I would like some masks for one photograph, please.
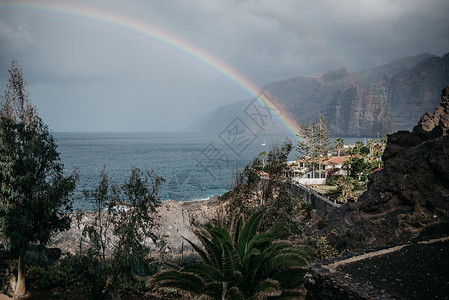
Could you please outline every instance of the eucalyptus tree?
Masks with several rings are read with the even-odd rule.
[[[300,283],[306,272],[306,267],[312,255],[309,249],[278,240],[285,232],[285,228],[280,223],[263,232],[258,231],[264,216],[262,211],[251,216],[245,224],[240,217],[233,223],[230,231],[208,224],[201,229],[195,231],[195,235],[201,243],[201,246],[187,240],[201,257],[203,263],[190,265],[181,268],[166,270],[155,275],[152,280],[158,287],[172,287],[201,297],[205,296],[214,299],[264,299],[270,297],[296,297],[300,295]]]
[[[25,256],[28,245],[33,243],[43,247],[48,243],[53,233],[68,229],[70,224],[70,219],[67,213],[71,208],[73,199],[72,194],[76,187],[77,173],[65,176],[55,140],[50,133],[48,127],[37,114],[36,109],[31,104],[24,79],[20,68],[14,60],[8,73],[10,77],[6,92],[2,99],[0,115],[0,235],[3,245],[18,256],[18,274],[14,289],[15,296],[25,295]]]
[[[116,204],[119,203],[120,195],[120,189],[115,183],[111,182],[104,167],[101,175],[101,179],[98,186],[96,189],[84,191],[84,196],[87,201],[94,202],[93,209],[93,216],[89,221],[84,224],[83,235],[89,238],[91,245],[90,252],[104,264],[107,258],[107,251],[111,249],[112,245],[112,233],[115,215]]]
[[[159,221],[159,216],[156,209],[160,204],[159,192],[164,179],[152,171],[144,172],[137,168],[132,168],[130,178],[121,185],[111,183],[105,170],[103,170],[100,182],[97,188],[85,192],[86,200],[95,201],[95,210],[92,219],[85,226],[84,235],[88,237],[91,243],[90,255],[99,262],[101,275],[97,277],[103,280],[99,284],[104,286],[106,292],[110,294],[113,299],[120,299],[120,290],[133,286],[137,281],[138,277],[145,277],[152,273],[151,260],[149,256],[150,250],[147,242],[149,237],[156,244],[162,239],[154,233]]]
[[[117,210],[117,217],[114,219],[113,228],[114,235],[118,238],[118,242],[114,245],[111,260],[112,265],[110,275],[111,275],[112,291],[120,284],[126,288],[126,283],[135,281],[138,276],[144,277],[148,275],[152,272],[151,260],[149,257],[150,249],[146,241],[149,237],[156,244],[160,242],[161,238],[155,234],[155,229],[159,223],[159,217],[157,213],[157,207],[161,204],[159,195],[164,179],[156,174],[153,170],[144,172],[137,168],[132,168],[130,178],[121,186],[122,194],[120,200],[123,206]]]
[[[290,176],[291,170],[288,164],[288,157],[293,147],[291,141],[287,140],[280,146],[274,146],[267,155],[267,160],[264,167],[260,157],[256,158],[241,171],[236,174],[236,183],[229,193],[229,199],[226,211],[225,220],[220,223],[224,226],[228,227],[233,216],[241,214],[246,217],[262,210],[266,211],[271,217],[263,220],[262,225],[263,228],[269,228],[276,222],[284,222],[288,229],[288,233],[294,235],[302,231],[302,224],[299,216],[297,212],[299,208],[299,201],[292,195],[292,179]],[[261,176],[261,170],[265,170],[265,174]]]
[[[328,126],[327,121],[324,116],[318,115],[315,122],[305,122],[300,126],[302,131],[298,136],[302,139],[297,143],[298,159],[306,161],[308,167],[312,172],[312,178],[315,178],[316,166],[318,166],[319,177],[321,177],[322,170],[321,165],[323,161],[327,158],[329,152],[332,148],[330,140],[332,132]]]
[[[291,169],[288,163],[288,157],[293,147],[291,141],[287,140],[279,147],[273,147],[270,151],[265,169],[268,174],[268,178],[262,181],[260,186],[262,193],[261,198],[264,205],[258,210],[264,210],[272,217],[265,219],[262,223],[262,230],[272,226],[277,222],[283,222],[288,230],[288,234],[293,235],[301,232],[303,225],[298,217],[297,211],[299,208],[299,201],[293,196],[292,189],[292,179],[290,175]]]

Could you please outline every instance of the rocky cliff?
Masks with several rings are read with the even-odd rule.
[[[415,121],[425,112],[432,110],[438,103],[438,96],[441,88],[449,82],[449,53],[442,57],[438,57],[427,54],[406,58],[381,66],[360,72],[349,72],[344,68],[306,77],[297,77],[265,85],[262,91],[276,102],[279,107],[299,124],[315,120],[318,114],[324,115],[333,131],[334,136],[376,136],[378,131],[382,135],[399,130],[412,130]],[[219,109],[204,119],[202,128],[210,132],[219,132],[238,116],[248,124],[256,132],[260,130],[245,113],[245,107],[250,104],[249,100],[233,105],[229,105],[224,109]],[[281,132],[282,128],[278,126],[262,128],[269,133]]]
[[[348,248],[352,249],[383,246],[406,241],[415,238],[436,234],[449,234],[449,85],[443,91],[441,102],[433,114],[425,113],[412,131],[399,131],[389,136],[387,145],[383,158],[385,165],[384,169],[371,175],[368,190],[360,197],[358,202],[344,205],[337,209],[333,209],[321,220],[310,226],[306,231],[311,235],[329,235],[329,241],[343,249]]]
[[[376,136],[378,131],[383,135],[399,130],[412,130],[415,121],[425,112],[432,110],[438,103],[439,92],[449,81],[449,53],[442,58],[433,56],[423,55],[403,61],[399,61],[359,73],[350,73],[344,68],[305,78],[296,78],[266,85],[263,90],[284,107],[298,123],[314,120],[318,114],[324,115],[335,136]]]
[[[192,247],[183,239],[186,238],[195,243],[200,244],[193,232],[195,228],[210,221],[215,218],[222,208],[223,203],[218,200],[218,196],[207,200],[201,200],[180,202],[176,200],[171,200],[163,201],[157,210],[159,215],[158,228],[153,232],[164,241],[164,245],[162,249],[158,246],[150,239],[145,241],[154,252],[181,253],[181,251],[193,251]],[[53,237],[49,247],[59,248],[64,252],[77,253],[81,250],[84,251],[90,246],[87,238],[82,235],[84,224],[88,223],[94,217],[93,213],[85,213],[78,223],[73,215],[71,226],[69,230],[59,233]],[[107,254],[111,253],[111,249],[108,249]]]

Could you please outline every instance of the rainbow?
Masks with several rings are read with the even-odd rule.
[[[67,3],[60,1],[22,1],[18,0],[10,3],[0,2],[0,9],[16,9],[29,10],[38,12],[60,14],[76,18],[80,18],[95,22],[98,22],[139,34],[150,38],[158,42],[176,50],[190,57],[207,66],[246,92],[262,106],[266,108],[289,133],[296,138],[301,139],[297,136],[302,132],[299,126],[286,110],[276,103],[272,97],[261,92],[261,89],[237,71],[216,57],[193,44],[177,36],[172,33],[156,27],[146,22],[91,6],[83,4]]]

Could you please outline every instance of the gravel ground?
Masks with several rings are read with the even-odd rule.
[[[361,282],[367,283],[376,288],[385,291],[398,299],[449,299],[449,240],[446,240],[427,244],[423,243],[416,243],[405,247],[398,251],[339,266],[338,270],[351,276]]]

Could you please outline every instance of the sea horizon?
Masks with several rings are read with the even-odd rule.
[[[144,170],[155,170],[157,175],[162,176],[165,180],[160,195],[161,200],[177,200],[182,201],[207,199],[214,196],[219,196],[227,192],[232,184],[233,175],[237,169],[241,169],[253,159],[262,151],[268,152],[270,145],[279,144],[283,136],[260,136],[248,140],[244,147],[235,148],[224,139],[216,135],[200,133],[169,132],[54,132],[54,136],[66,174],[76,171],[80,174],[76,191],[77,195],[86,190],[92,190],[98,186],[103,168],[105,168],[111,180],[119,184],[123,183],[130,175],[132,166]],[[77,199],[74,204],[74,209],[85,209],[92,205]],[[264,137],[267,145],[262,146]]]
[[[119,184],[123,183],[130,175],[132,166],[143,170],[155,170],[157,175],[162,176],[165,180],[160,195],[161,201],[170,200],[188,201],[193,200],[203,200],[222,195],[228,191],[232,184],[236,170],[240,170],[263,151],[268,152],[273,146],[282,144],[289,135],[261,135],[241,137],[241,144],[233,144],[225,139],[228,137],[205,133],[183,132],[53,132],[66,175],[76,170],[80,175],[76,193],[81,195],[83,191],[95,189],[98,185],[104,167],[111,180]],[[92,205],[77,199],[74,204],[74,209],[88,209]],[[297,154],[294,148],[289,156],[289,160],[294,160]],[[351,138],[351,140],[359,140],[364,138]]]

